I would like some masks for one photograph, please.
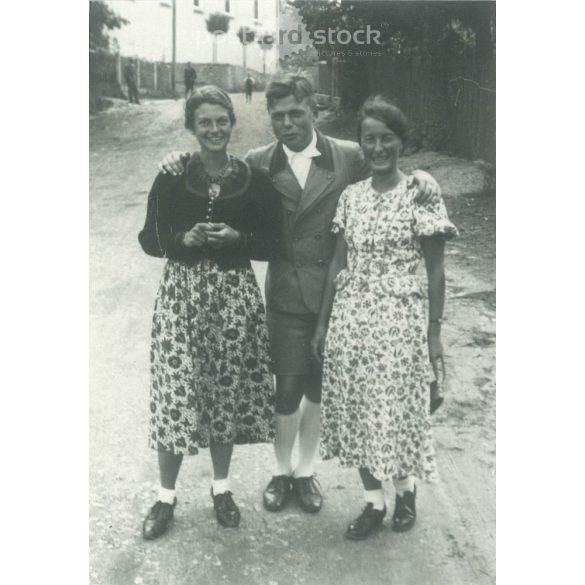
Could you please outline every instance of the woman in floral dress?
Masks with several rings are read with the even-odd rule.
[[[201,149],[186,162],[184,174],[176,177],[159,173],[149,194],[146,223],[138,238],[146,254],[167,258],[155,305],[152,329],[151,354],[150,446],[157,450],[161,484],[158,498],[142,525],[145,539],[157,538],[168,529],[176,503],[175,486],[183,455],[197,454],[199,447],[209,447],[214,471],[211,493],[218,522],[224,526],[237,527],[241,518],[229,487],[228,474],[234,444],[273,441],[273,382],[269,358],[268,337],[261,295],[249,259],[268,260],[276,245],[279,231],[279,197],[268,178],[226,152],[235,118],[232,103],[227,93],[212,85],[197,89],[185,104],[185,125],[196,137]]]
[[[444,241],[458,234],[455,227],[449,220],[441,197],[422,205],[413,201],[417,191],[409,188],[409,179],[397,167],[407,128],[406,119],[399,109],[379,95],[367,99],[358,114],[358,139],[372,170],[372,177],[348,187],[341,195],[332,229],[338,235],[312,348],[317,359],[325,359],[322,407],[322,453],[324,458],[338,457],[341,467],[358,468],[365,490],[366,507],[358,518],[350,523],[345,536],[351,539],[364,539],[382,523],[386,510],[382,481],[392,479],[396,490],[392,528],[399,532],[411,529],[416,518],[414,477],[431,482],[436,478],[435,456],[432,443],[429,404],[429,385],[432,378],[429,358],[437,378],[443,355],[440,333],[444,304],[445,279],[443,263]],[[428,281],[428,319],[425,313],[425,290],[415,273],[422,257],[425,261]]]

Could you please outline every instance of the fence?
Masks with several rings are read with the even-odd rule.
[[[439,58],[399,58],[392,55],[374,58],[361,59],[359,63],[339,63],[332,71],[319,70],[322,90],[334,84],[334,93],[341,95],[346,105],[355,108],[369,94],[379,92],[388,95],[408,116],[416,129],[414,138],[425,145],[450,150],[458,155],[473,159],[480,158],[495,164],[495,122],[496,118],[495,61]]]
[[[134,59],[106,53],[90,53],[90,89],[100,92],[103,96],[116,97],[123,97],[123,71],[126,64],[131,61],[135,66],[139,90],[144,93],[156,96],[172,95],[172,67],[169,63],[153,62],[140,59]],[[192,64],[197,74],[197,84],[212,84],[217,85],[229,91],[242,91],[247,70],[241,66],[229,64]],[[175,68],[176,92],[184,93],[183,72],[187,64],[176,64]],[[250,71],[256,82],[256,89],[263,90],[265,86],[267,76],[259,72]]]

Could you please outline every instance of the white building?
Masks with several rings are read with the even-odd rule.
[[[229,17],[229,29],[226,35],[216,37],[217,62],[243,66],[243,47],[237,35],[240,26],[256,31],[257,39],[263,33],[275,33],[278,29],[278,0],[175,0],[176,12],[176,62],[181,63],[189,61],[193,63],[212,63],[214,54],[214,37],[207,30],[206,21],[210,14],[221,13]],[[107,4],[118,14],[128,20],[129,24],[109,32],[117,45],[122,56],[143,58],[147,60],[171,62],[172,56],[172,0],[106,0]],[[276,44],[269,50],[262,50],[255,41],[246,47],[247,68],[262,72],[265,63],[267,74],[276,71],[277,53]]]

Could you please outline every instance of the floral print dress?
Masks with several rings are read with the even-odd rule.
[[[255,276],[250,266],[221,271],[212,260],[204,259],[193,265],[170,259],[165,266],[155,305],[152,327],[151,353],[150,447],[178,454],[197,454],[200,447],[209,447],[209,442],[247,444],[272,441],[274,437],[274,390],[269,354],[269,344],[264,306]]]
[[[371,178],[349,186],[341,195],[333,224],[333,232],[342,234],[348,245],[347,267],[337,275],[335,296],[325,347],[322,407],[322,455],[325,460],[337,456],[342,467],[367,468],[379,481],[411,475],[427,481],[436,481],[436,468],[429,412],[429,386],[431,374],[426,335],[427,321],[426,286],[415,273],[423,256],[419,237],[440,234],[447,238],[457,236],[457,229],[449,220],[442,198],[424,205],[413,202],[416,190],[407,189],[407,179],[403,179],[393,190],[379,195],[372,187]]]

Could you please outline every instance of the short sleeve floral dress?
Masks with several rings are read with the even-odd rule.
[[[412,475],[426,481],[436,481],[436,468],[429,412],[429,386],[431,375],[427,344],[426,289],[416,272],[422,258],[420,237],[441,234],[447,239],[457,235],[457,228],[450,222],[442,198],[423,205],[414,202],[415,190],[408,189],[406,177],[391,191],[381,194],[373,190],[370,178],[348,187],[341,195],[333,225],[334,233],[342,233],[348,247],[347,267],[339,273],[325,349],[322,408],[322,455],[325,460],[337,456],[342,467],[367,468],[379,481]]]

